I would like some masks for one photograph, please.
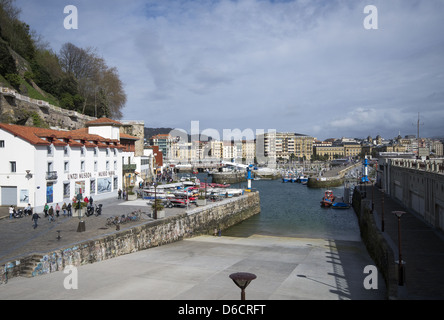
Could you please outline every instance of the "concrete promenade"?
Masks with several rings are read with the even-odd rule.
[[[230,237],[222,236],[200,236],[103,261],[78,267],[78,289],[67,290],[63,285],[67,274],[61,271],[30,278],[19,277],[10,279],[7,284],[0,285],[0,299],[120,299],[179,300],[238,300],[241,292],[228,277],[233,272],[251,272],[258,276],[247,289],[247,299],[268,300],[294,300],[298,299],[315,300],[383,300],[386,293],[382,277],[378,272],[373,274],[377,280],[377,289],[366,289],[363,284],[367,274],[363,273],[365,266],[373,264],[362,242],[327,239],[310,239],[253,235],[249,237]],[[116,232],[111,228],[103,228],[106,216],[130,212],[135,209],[148,208],[142,200],[124,202],[112,198],[104,206],[104,216],[86,218],[86,232],[77,233],[78,218],[59,218],[54,225],[42,218],[37,229],[32,229],[30,218],[13,220],[5,219],[0,220],[1,248],[1,261],[34,251],[45,252],[108,233]],[[184,210],[179,208],[167,210],[167,215],[173,215]],[[61,239],[57,240],[57,230],[61,230]],[[150,218],[146,217],[141,223],[150,223]]]
[[[373,264],[362,242],[330,239],[308,239],[254,235],[246,238],[221,236],[223,237],[201,236],[92,264],[78,267],[78,290],[68,290],[62,285],[67,274],[57,272],[32,278],[13,278],[5,285],[0,285],[0,299],[160,299],[164,300],[179,299],[216,300],[239,299],[239,290],[228,277],[233,272],[252,272],[258,276],[247,289],[247,299],[307,299],[312,300],[385,299],[385,291],[382,276],[378,273],[378,290],[365,290],[363,283],[367,274],[363,273],[364,267]],[[86,232],[76,233],[78,218],[65,219],[60,217],[56,224],[51,224],[45,219],[41,219],[36,230],[32,229],[30,218],[14,220],[0,219],[0,261],[33,251],[42,252],[115,231],[103,227],[106,217],[120,212],[127,213],[134,209],[147,208],[142,201],[126,202],[111,198],[104,206],[104,216],[86,218]],[[401,219],[401,244],[402,258],[405,262],[405,284],[398,288],[398,299],[427,300],[444,299],[444,278],[441,274],[444,267],[444,236],[442,232],[432,228],[413,212],[407,212]],[[391,211],[405,211],[404,207],[395,200],[384,197],[384,236],[395,253],[394,261],[398,259],[398,223]],[[374,218],[380,228],[382,218],[382,193],[376,188],[366,187],[367,200],[374,201]],[[180,209],[170,209],[167,214],[176,214]],[[61,230],[62,239],[57,241],[57,230]],[[141,223],[148,223],[151,219],[146,217]]]

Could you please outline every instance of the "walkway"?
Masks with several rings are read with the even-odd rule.
[[[399,298],[404,299],[419,299],[423,300],[432,299],[444,299],[444,278],[442,274],[444,267],[444,232],[433,228],[415,213],[408,211],[397,201],[384,195],[384,211],[382,211],[382,203],[383,193],[376,187],[373,188],[373,197],[372,194],[372,187],[367,186],[366,191],[367,199],[374,201],[374,217],[378,227],[381,231],[382,219],[382,214],[384,217],[384,235],[395,254],[394,260],[398,260],[398,219],[394,216],[393,211],[407,211],[400,219],[401,241],[401,249],[402,259],[405,263],[405,281],[404,286],[398,287]]]
[[[18,219],[9,219],[8,207],[0,207],[0,264],[7,262],[32,253],[46,253],[58,248],[81,242],[86,240],[100,237],[106,234],[117,232],[115,227],[106,227],[106,221],[108,217],[126,214],[139,209],[148,214],[143,214],[140,222],[134,222],[121,225],[121,230],[128,228],[141,223],[147,223],[154,220],[149,217],[152,212],[151,206],[146,205],[148,200],[125,201],[112,198],[105,201],[96,201],[103,204],[102,216],[83,217],[82,220],[85,221],[86,232],[76,232],[80,221],[78,217],[63,217],[61,213],[55,222],[49,222],[48,218],[44,218],[44,214],[40,213],[41,219],[38,220],[38,227],[33,230],[33,223],[30,216]],[[185,211],[185,209],[179,208],[169,208],[164,210],[166,216],[174,215]],[[61,240],[57,240],[58,234],[59,229],[60,231]]]

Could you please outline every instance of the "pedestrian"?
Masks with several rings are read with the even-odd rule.
[[[12,219],[14,214],[14,209],[13,205],[10,205],[9,210],[9,218]]]
[[[55,221],[54,216],[54,210],[53,206],[50,206],[49,210],[48,211],[49,218],[49,222],[54,221]]]
[[[64,218],[66,216],[67,206],[65,201],[62,206],[63,214]]]
[[[56,212],[56,216],[59,217],[60,207],[58,204],[59,203],[56,203],[56,207],[55,208]]]
[[[93,199],[91,195],[89,198],[89,202],[92,207],[93,205]]]
[[[45,203],[44,209],[45,217],[49,216],[48,215],[48,213],[49,207],[47,203]]]
[[[34,223],[33,228],[36,229],[38,225],[37,222],[40,217],[36,212],[32,215],[32,219]]]
[[[122,194],[122,190],[120,188],[118,191],[118,199],[121,199]]]
[[[72,216],[72,207],[71,203],[68,203],[67,207],[67,211],[68,217]]]

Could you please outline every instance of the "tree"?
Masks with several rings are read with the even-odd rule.
[[[71,43],[65,43],[60,51],[59,56],[60,64],[64,72],[72,75],[76,78],[77,82],[78,93],[83,97],[83,106],[81,112],[93,116],[105,116],[118,119],[122,117],[121,109],[126,102],[126,96],[116,68],[109,68],[104,59],[98,56],[93,48],[82,49]]]
[[[9,74],[16,74],[17,70],[15,62],[6,44],[2,42],[0,42],[0,74],[4,76],[4,75]]]

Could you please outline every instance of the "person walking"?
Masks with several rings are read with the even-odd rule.
[[[48,213],[49,207],[47,203],[45,203],[44,209],[45,217],[49,216],[48,215]]]
[[[54,211],[53,206],[50,206],[49,210],[48,211],[49,218],[49,222],[54,221],[55,221],[54,215]]]
[[[58,203],[56,203],[56,207],[55,208],[56,212],[56,216],[59,217],[60,207]]]
[[[72,207],[71,203],[68,203],[67,207],[67,211],[68,217],[72,216]]]
[[[64,217],[66,217],[67,207],[66,202],[64,202],[62,206],[63,214]]]
[[[89,198],[89,203],[92,207],[93,205],[93,199],[91,195]]]
[[[38,225],[37,223],[39,218],[41,217],[35,212],[32,216],[32,219],[34,223],[33,228],[36,229]]]
[[[118,199],[121,199],[122,195],[122,191],[120,188],[118,191]]]

